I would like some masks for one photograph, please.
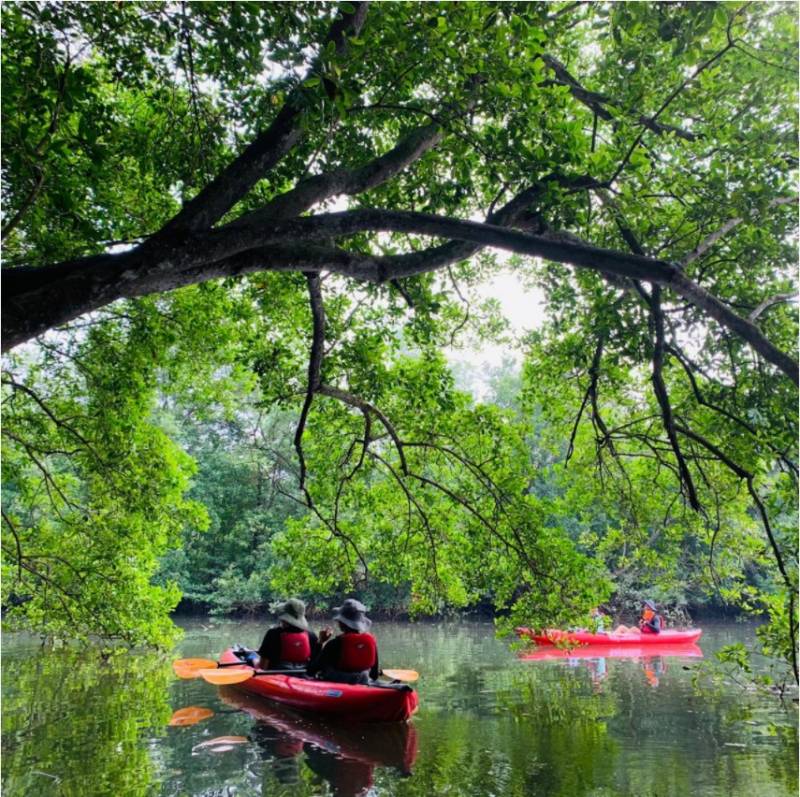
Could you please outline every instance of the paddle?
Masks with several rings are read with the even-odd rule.
[[[254,670],[250,668],[220,672],[217,668],[212,669],[200,669],[196,673],[209,683],[216,685],[231,685],[244,682],[257,675],[280,674],[302,674],[305,670]],[[414,670],[398,669],[382,670],[382,675],[395,680],[409,682],[414,682],[418,680],[420,674]]]
[[[188,658],[174,661],[172,666],[175,673],[178,677],[185,679],[200,678],[200,670],[233,667],[238,667],[245,666],[244,662],[240,661],[225,663],[219,663],[213,660],[200,658]]]
[[[407,669],[387,669],[381,671],[381,674],[389,678],[410,683],[416,682],[420,677],[418,671]]]

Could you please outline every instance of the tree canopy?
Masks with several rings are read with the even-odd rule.
[[[223,407],[228,416],[279,408],[296,418],[291,449],[269,452],[283,494],[300,508],[270,539],[274,588],[340,590],[369,582],[408,583],[414,607],[427,611],[486,598],[526,622],[556,623],[588,611],[632,571],[689,557],[705,561],[710,587],[771,614],[765,640],[772,651],[795,658],[797,441],[796,174],[797,25],[793,9],[779,3],[92,3],[22,2],[3,6],[3,101],[4,596],[9,615],[41,626],[161,641],[175,590],[150,584],[160,558],[185,529],[209,522],[201,505],[186,496],[194,465],[170,437],[158,407],[189,407],[198,426]],[[483,403],[456,389],[442,349],[502,332],[496,307],[479,303],[480,285],[508,267],[545,292],[548,321],[526,340],[522,393],[515,408]]]

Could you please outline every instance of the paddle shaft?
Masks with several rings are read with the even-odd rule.
[[[415,680],[419,677],[415,671],[407,670],[396,670],[390,669],[386,671],[381,671],[380,675],[399,680]],[[254,670],[253,675],[288,674],[306,674],[306,668],[294,668],[292,669],[282,669]],[[217,663],[217,668],[248,666],[245,662],[228,662],[226,663]]]
[[[305,669],[281,670],[258,670],[248,667],[241,667],[237,669],[230,668],[220,673],[220,668],[201,669],[197,671],[197,675],[207,682],[216,685],[232,685],[249,680],[254,677],[269,675],[302,676],[307,674]],[[383,673],[391,678],[395,673],[402,676],[403,680],[415,681],[419,675],[413,671],[394,671],[390,670]],[[376,686],[393,686],[393,684],[382,684],[375,681],[371,683]]]

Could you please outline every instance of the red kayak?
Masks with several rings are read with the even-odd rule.
[[[529,661],[564,659],[621,658],[645,658],[655,656],[664,657],[703,658],[703,652],[698,645],[690,643],[677,644],[672,643],[655,646],[649,645],[628,645],[620,646],[615,644],[595,645],[587,645],[569,649],[559,648],[549,645],[531,653],[523,653],[519,655],[519,659]]]
[[[657,634],[651,633],[639,633],[618,634],[610,633],[604,634],[581,631],[570,632],[554,629],[547,629],[544,633],[538,634],[529,628],[519,627],[515,629],[519,637],[528,637],[538,645],[571,644],[598,645],[610,645],[659,646],[667,644],[685,644],[697,642],[703,631],[699,629],[683,631],[663,631]]]
[[[259,675],[237,684],[237,688],[295,709],[313,712],[320,715],[335,716],[361,722],[391,722],[408,720],[418,709],[418,695],[410,687],[402,689],[345,684],[285,675]],[[232,649],[227,649],[219,658],[220,664],[239,663]]]

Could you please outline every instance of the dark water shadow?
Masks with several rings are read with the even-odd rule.
[[[248,736],[260,748],[265,766],[271,767],[273,776],[283,785],[298,784],[303,780],[303,766],[330,785],[332,793],[338,797],[359,797],[374,785],[374,770],[379,767],[392,768],[402,776],[409,777],[418,754],[417,731],[411,723],[348,723],[325,720],[295,712],[242,692],[232,687],[221,687],[218,694],[223,702],[246,713],[255,721]]]

